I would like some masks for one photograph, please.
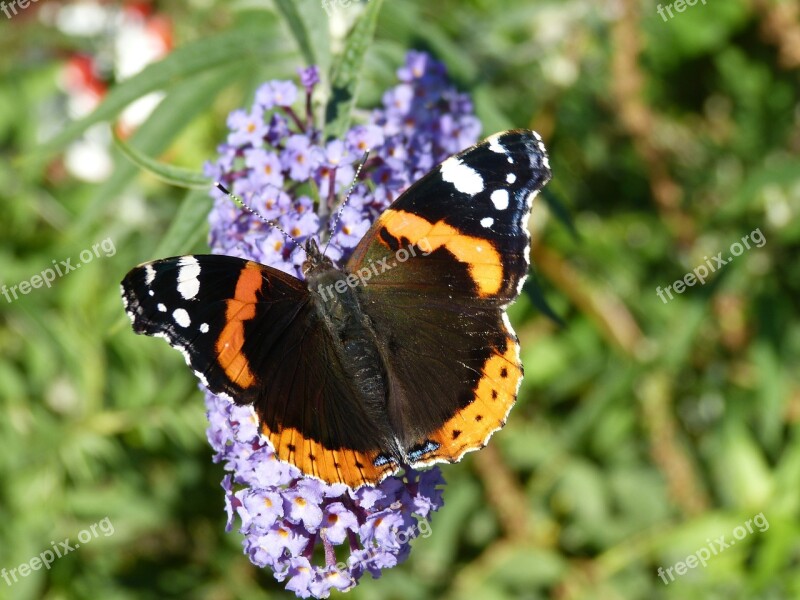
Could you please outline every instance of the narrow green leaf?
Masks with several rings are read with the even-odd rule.
[[[308,28],[304,19],[298,10],[295,1],[291,0],[274,0],[277,8],[285,20],[294,37],[307,65],[317,64],[315,53],[310,41]]]
[[[561,327],[567,327],[565,322],[548,303],[538,277],[535,271],[531,270],[524,286],[524,291],[531,300],[532,304],[543,314],[555,323]]]
[[[326,109],[326,137],[331,138],[341,137],[349,126],[351,119],[351,114],[356,102],[361,71],[367,50],[373,38],[379,13],[382,5],[382,0],[371,0],[350,34],[343,53],[339,58],[332,75],[332,84],[331,97]]]
[[[575,226],[571,213],[569,209],[559,196],[552,192],[549,188],[544,188],[541,193],[543,199],[550,209],[555,217],[565,226],[575,240],[580,240],[580,236],[578,231]]]
[[[116,145],[133,163],[146,170],[158,178],[167,183],[181,187],[207,189],[211,183],[209,179],[202,174],[188,169],[165,164],[153,159],[125,142],[115,133],[114,140]]]
[[[153,254],[153,258],[162,258],[186,253],[192,251],[197,243],[207,235],[207,219],[213,203],[207,190],[193,190],[187,193],[166,233]]]
[[[90,114],[69,124],[58,134],[38,149],[36,154],[24,158],[33,165],[39,168],[56,153],[94,124],[112,119],[131,102],[151,92],[166,88],[193,75],[224,65],[235,65],[254,60],[274,60],[283,40],[276,34],[275,29],[254,25],[197,40],[175,50],[160,61],[150,65],[133,77],[111,88],[101,104]],[[287,55],[284,51],[277,56]]]

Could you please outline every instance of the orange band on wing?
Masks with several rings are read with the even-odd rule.
[[[398,470],[397,463],[391,462],[378,466],[374,464],[379,452],[360,452],[348,449],[331,449],[324,447],[321,443],[306,437],[295,428],[285,428],[273,433],[267,426],[262,424],[261,431],[272,443],[278,458],[297,466],[303,473],[317,478],[330,484],[343,483],[354,489],[366,485],[374,485]]]
[[[255,263],[248,262],[240,273],[233,298],[228,300],[225,317],[226,323],[216,342],[216,350],[219,362],[228,377],[241,388],[247,388],[255,384],[255,377],[250,369],[249,363],[242,350],[245,341],[244,322],[255,317],[256,311],[257,294],[263,285],[262,272]]]
[[[470,274],[477,287],[480,297],[487,297],[498,293],[503,285],[503,272],[502,261],[499,253],[488,239],[466,235],[443,221],[432,223],[417,215],[406,211],[387,209],[378,220],[378,224],[386,229],[391,236],[398,239],[405,238],[427,252],[443,247],[447,250],[459,261],[468,265]]]

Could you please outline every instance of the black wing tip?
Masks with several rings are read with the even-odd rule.
[[[501,144],[511,138],[518,138],[517,140],[511,139],[511,143],[515,142],[525,147],[526,151],[525,153],[530,159],[531,166],[533,170],[542,174],[537,182],[536,189],[543,187],[552,177],[552,172],[549,160],[549,156],[541,135],[534,130],[524,129],[514,129],[496,134],[498,140]],[[494,136],[490,136],[486,140],[490,142]]]

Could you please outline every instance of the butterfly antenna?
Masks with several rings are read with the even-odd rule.
[[[215,182],[215,187],[232,199],[244,209],[262,221],[278,230],[288,239],[294,242],[307,255],[306,251],[301,243],[287,232],[275,221],[271,219],[268,219],[255,209],[246,204],[243,199],[231,192],[219,182]]]
[[[343,211],[358,181],[358,177],[368,158],[370,151],[368,148],[364,154],[354,176],[353,180],[346,196],[340,206],[332,226],[329,230],[329,237],[322,253],[324,257],[329,246]]]

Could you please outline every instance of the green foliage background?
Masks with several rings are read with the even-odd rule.
[[[446,63],[456,84],[473,95],[486,135],[512,126],[540,130],[549,148],[554,175],[532,218],[535,281],[510,312],[522,344],[526,378],[508,424],[487,448],[444,470],[449,483],[430,537],[417,540],[410,560],[377,580],[365,578],[350,598],[680,598],[800,598],[800,329],[798,325],[800,215],[800,9],[794,1],[740,0],[700,2],[664,21],[653,2],[414,0],[383,2],[360,76],[332,56],[327,15],[318,2],[179,0],[158,6],[175,23],[176,49],[168,58],[112,89],[90,120],[109,123],[127,103],[151,90],[165,90],[167,98],[129,141],[136,151],[197,172],[225,134],[225,114],[250,102],[256,85],[269,78],[290,77],[312,57],[348,91],[360,80],[356,111],[376,106],[408,49],[425,49]],[[122,311],[117,284],[130,267],[147,259],[204,249],[206,192],[167,186],[116,152],[114,174],[102,184],[84,184],[63,175],[58,153],[90,123],[67,123],[57,137],[42,144],[40,129],[58,93],[55,77],[65,52],[81,44],[39,24],[32,11],[0,23],[0,283],[12,285],[110,236],[118,251],[11,303],[0,300],[0,568],[14,567],[108,516],[116,530],[9,587],[0,579],[0,599],[285,598],[292,596],[243,557],[238,533],[225,534],[221,467],[211,463],[200,391],[180,355],[159,342],[132,334]],[[710,278],[664,304],[655,293],[758,228],[767,244],[746,251]],[[666,586],[656,570],[670,567],[760,513],[770,523]],[[355,22],[366,5],[338,9],[338,21]],[[546,316],[542,296],[564,324]]]

